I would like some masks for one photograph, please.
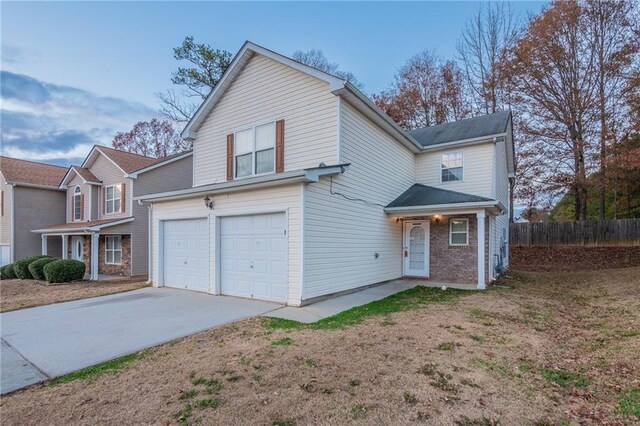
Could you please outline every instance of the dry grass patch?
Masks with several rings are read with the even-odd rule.
[[[411,423],[472,425],[519,424],[627,424],[637,423],[640,334],[640,268],[602,272],[553,274],[511,273],[506,281],[514,290],[492,290],[438,303],[415,303],[411,309],[390,311],[385,303],[365,312],[376,314],[357,319],[350,313],[314,328],[287,323],[288,328],[275,328],[271,320],[256,318],[209,331],[146,351],[143,356],[108,374],[87,377],[54,386],[39,385],[2,398],[3,421],[9,424],[258,424],[262,425],[345,424],[407,424]],[[453,350],[439,350],[441,343],[451,343]],[[605,343],[593,347],[602,338]]]
[[[7,280],[0,280],[0,312],[5,312],[32,307],[100,296],[124,292],[141,288],[147,286],[143,276],[121,280],[92,282],[84,281],[58,285],[45,285],[36,280],[21,280],[17,279]]]

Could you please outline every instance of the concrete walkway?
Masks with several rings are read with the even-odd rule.
[[[274,303],[163,288],[145,288],[129,292],[14,311],[0,314],[1,345],[0,393],[4,394],[41,381],[59,376],[227,323],[266,313],[282,306]]]
[[[475,286],[471,285],[436,282],[421,280],[402,279],[393,281],[377,286],[371,287],[358,291],[344,295],[331,298],[302,307],[283,307],[262,315],[264,316],[292,320],[304,323],[312,323],[325,318],[332,316],[349,309],[367,304],[387,297],[391,295],[420,285],[430,287],[440,287],[445,286],[451,288],[474,290]]]

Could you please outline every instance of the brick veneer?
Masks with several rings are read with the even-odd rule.
[[[436,281],[477,284],[477,241],[477,219],[475,215],[462,215],[458,216],[442,216],[438,224],[432,217],[430,223],[430,279]],[[450,246],[449,241],[449,220],[451,219],[466,218],[469,222],[469,244],[465,246]],[[487,264],[489,253],[489,222],[487,217],[485,223],[485,264]],[[486,270],[486,282],[489,282],[488,276],[489,272],[487,265]]]
[[[105,236],[100,234],[99,239],[98,266],[98,272],[101,274],[127,276],[131,276],[131,237],[128,235],[122,235],[122,263],[118,265],[114,265],[106,264],[105,259]],[[83,238],[83,262],[86,266],[86,274],[91,274],[91,240],[90,236],[86,235],[81,237]],[[68,236],[68,249],[67,258],[72,259],[72,237]]]
[[[105,236],[101,235],[99,238],[99,253],[98,255],[99,273],[110,275],[131,276],[131,266],[130,262],[131,258],[131,239],[130,235],[121,235],[122,257],[122,263],[117,265],[106,264],[105,259],[105,248],[106,250]]]

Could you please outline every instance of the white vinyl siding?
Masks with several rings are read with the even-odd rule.
[[[337,160],[337,97],[331,93],[328,84],[257,54],[249,61],[205,120],[198,131],[194,146],[194,186],[226,181],[226,135],[237,132],[255,124],[281,119],[285,119],[284,163],[285,171],[315,167],[321,162],[333,165]]]
[[[428,152],[416,155],[416,173],[417,183],[475,195],[493,198],[493,160],[494,150],[492,142],[469,146],[457,149],[446,149]],[[464,179],[461,181],[441,182],[442,166],[442,153],[463,152],[464,164]]]
[[[0,174],[0,190],[2,190],[4,195],[4,204],[3,209],[4,213],[2,217],[0,217],[0,244],[6,245],[10,245],[12,241],[12,224],[13,214],[12,210],[13,206],[13,186],[4,183],[4,177]]]
[[[217,273],[216,269],[218,260],[216,254],[217,247],[216,236],[220,234],[216,226],[216,217],[223,217],[254,214],[285,212],[287,220],[287,304],[296,305],[300,304],[301,260],[301,184],[294,184],[275,188],[268,188],[211,196],[215,204],[214,210],[209,210],[204,206],[203,197],[196,197],[189,199],[154,203],[152,213],[152,274],[150,279],[155,285],[159,285],[159,265],[158,261],[160,250],[159,240],[160,230],[160,221],[165,220],[207,217],[209,221],[210,264],[208,277],[211,281],[208,287],[212,293],[216,288]]]
[[[415,182],[414,155],[346,102],[341,102],[340,161],[351,165],[345,174],[333,178],[335,191],[364,201],[350,201],[338,195],[330,195],[330,178],[322,178],[320,182],[306,185],[304,197],[304,299],[320,296],[402,277],[402,225],[384,213],[383,207],[409,188]]]
[[[490,247],[491,245],[489,264],[490,277],[494,277],[494,268],[497,262],[497,257],[500,253],[500,246],[504,240],[506,247],[506,252],[503,261],[503,265],[506,269],[509,263],[509,247],[508,243],[509,235],[509,214],[508,211],[503,214],[494,218],[490,236],[491,240]],[[499,142],[495,144],[495,174],[494,178],[495,198],[502,203],[507,210],[510,208],[509,201],[509,188],[505,142]]]

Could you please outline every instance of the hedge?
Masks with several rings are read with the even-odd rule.
[[[74,280],[78,280],[84,277],[86,267],[84,263],[80,261],[67,259],[63,260],[56,260],[45,265],[43,269],[46,280],[50,283],[63,283],[70,282]]]
[[[14,263],[10,263],[0,268],[0,274],[2,279],[15,279],[16,275],[13,267]]]
[[[18,261],[14,262],[14,271],[17,278],[22,279],[33,279],[33,277],[29,271],[28,266],[33,262],[39,259],[45,258],[50,256],[42,255],[34,256],[28,257]]]
[[[29,264],[28,269],[33,278],[37,280],[45,280],[44,270],[44,266],[59,259],[51,257],[45,257],[47,258],[42,258],[35,261]]]

